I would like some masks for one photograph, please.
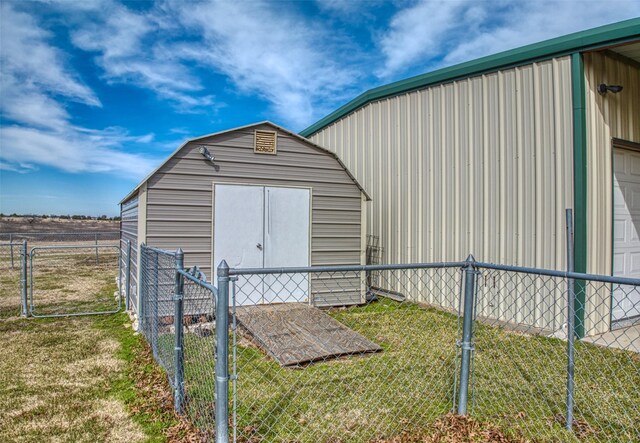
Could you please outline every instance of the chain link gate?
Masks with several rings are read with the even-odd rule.
[[[30,249],[29,256],[29,315],[36,317],[56,317],[119,313],[121,306],[119,277],[120,248],[116,245],[93,245],[36,246]]]
[[[375,441],[423,431],[425,425],[454,410],[459,365],[457,348],[459,305],[463,262],[413,265],[323,267],[271,270],[231,270],[231,334],[230,338],[231,366],[231,441]],[[368,286],[370,272],[377,273],[377,287]]]
[[[8,242],[0,242],[0,318],[8,317],[17,315],[26,316],[27,273],[26,264],[27,251],[26,250],[26,241],[10,241]]]

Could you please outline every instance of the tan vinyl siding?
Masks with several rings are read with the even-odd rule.
[[[314,142],[335,152],[370,195],[367,232],[380,236],[384,262],[396,263],[462,260],[471,252],[478,260],[565,270],[565,208],[573,206],[571,67],[569,56],[456,81],[391,97],[367,105],[325,128],[311,137]],[[546,300],[557,310],[562,309],[559,304]]]
[[[187,144],[150,177],[147,183],[147,241],[149,245],[171,250],[181,247],[185,252],[185,266],[198,265],[211,281],[215,277],[211,268],[212,234],[212,183],[256,184],[270,186],[312,187],[312,214],[311,265],[344,264],[360,264],[362,251],[361,210],[362,193],[341,165],[332,155],[288,134],[278,133],[276,155],[254,154],[254,129],[274,130],[270,125],[259,125],[205,138]],[[360,282],[356,280],[341,293],[319,294],[311,284],[316,303],[322,305],[358,303],[362,301]],[[200,146],[206,146],[215,158],[215,166],[205,160],[198,151]],[[352,291],[358,294],[356,301],[353,296]]]
[[[131,258],[130,298],[133,310],[137,311],[137,293],[138,271],[138,223],[139,199],[136,195],[121,205],[121,231],[120,236],[121,240],[120,244],[122,249],[121,253],[125,256],[126,252],[126,242],[128,239],[131,243],[132,260]],[[123,272],[122,279],[123,285],[126,277]]]
[[[612,188],[613,184],[612,169],[612,138],[620,139],[640,143],[640,65],[603,52],[584,53],[584,61],[586,85],[587,139],[587,231],[587,270],[592,273],[607,274],[612,273],[612,255],[613,251],[612,238]],[[597,294],[589,294],[587,300],[586,327],[588,332],[598,332],[608,329],[610,289],[605,289]],[[601,83],[623,85],[623,91],[617,94],[600,95],[597,91],[597,86]]]

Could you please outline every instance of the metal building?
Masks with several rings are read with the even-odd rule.
[[[186,267],[198,265],[208,278],[215,281],[215,269],[223,258],[231,267],[258,268],[338,264],[357,265],[365,263],[366,236],[365,205],[370,198],[336,155],[300,136],[270,122],[263,122],[192,139],[184,143],[157,169],[148,176],[121,201],[122,239],[131,241],[134,246],[132,256],[135,268],[132,281],[132,310],[137,311],[139,248],[141,243],[168,250],[184,249]],[[256,291],[248,296],[247,303],[287,302],[287,290],[305,292],[305,294],[290,294],[297,301],[304,297],[317,306],[357,304],[363,302],[365,295],[360,279],[351,277],[339,282],[339,286],[332,291],[315,289],[313,282],[292,282],[292,288],[284,288],[276,293],[269,290],[268,283],[256,283]]]
[[[398,263],[464,259],[470,252],[483,261],[565,270],[565,208],[575,209],[575,270],[640,278],[640,56],[640,19],[636,18],[500,53],[369,90],[300,133],[337,154],[372,196],[367,229],[370,234],[379,236],[385,262]],[[640,318],[640,312],[611,309],[616,294],[601,290],[578,301],[586,330],[579,333],[593,332],[594,319],[610,314],[611,322]]]

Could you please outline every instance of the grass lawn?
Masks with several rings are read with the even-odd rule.
[[[476,327],[473,390],[470,412],[474,420],[465,421],[448,414],[454,405],[458,327],[456,316],[435,309],[383,300],[365,306],[328,312],[331,316],[383,347],[383,352],[322,362],[298,368],[282,368],[249,341],[239,336],[237,351],[237,429],[239,441],[342,442],[481,442],[500,441],[573,442],[640,441],[640,356],[581,343],[576,344],[576,384],[575,435],[564,430],[566,367],[566,343],[558,339],[529,336],[478,323]],[[143,338],[133,333],[128,317],[124,313],[104,316],[44,319],[19,319],[18,273],[6,270],[0,276],[0,441],[42,442],[147,441],[201,441],[214,430],[214,338],[185,333],[185,377],[187,414],[192,424],[174,415],[170,387],[162,370],[155,364]],[[67,258],[73,266],[40,266],[35,273],[36,306],[53,312],[82,308],[101,309],[113,305],[116,267],[105,262],[97,267],[93,256]],[[173,336],[168,328],[160,337],[158,352],[172,362]]]
[[[114,315],[47,319],[22,319],[17,317],[19,310],[19,299],[13,291],[15,284],[10,273],[3,273],[0,283],[0,410],[0,442],[7,442],[164,442],[169,437],[177,441],[190,433],[189,427],[174,416],[171,396],[167,386],[166,377],[155,364],[142,337],[133,333],[128,316],[123,313]],[[113,272],[94,273],[91,283],[92,307],[103,308],[98,300],[108,300],[111,305],[116,288]],[[57,275],[60,281],[65,282],[64,269],[59,269]]]
[[[107,286],[112,286],[115,292],[115,282],[118,272],[118,247],[102,247],[98,249],[98,260],[94,249],[84,247],[77,249],[36,249],[32,259],[28,258],[27,284],[30,285],[27,294],[29,305],[31,301],[31,291],[33,295],[34,315],[68,314],[72,313],[93,312],[101,310],[112,311],[117,309],[117,303],[112,294],[102,290]],[[10,247],[3,244],[0,248],[0,319],[20,314],[21,298],[21,271],[20,246],[14,246],[12,266]],[[83,245],[79,242],[76,246]]]
[[[430,435],[441,418],[452,409],[454,378],[457,373],[456,358],[457,319],[454,315],[408,303],[381,301],[367,306],[330,312],[333,317],[382,346],[382,353],[328,361],[293,369],[283,368],[246,340],[240,339],[237,351],[237,430],[241,441],[351,442],[386,441],[408,435]],[[639,441],[640,406],[640,360],[636,354],[606,349],[581,343],[577,344],[575,436],[564,430],[566,370],[566,343],[558,339],[528,336],[485,325],[477,324],[471,416],[483,423],[492,423],[511,439],[543,442],[568,441]],[[210,428],[202,419],[202,412],[213,405],[213,359],[202,358],[202,348],[211,338],[204,339],[188,333],[185,337],[185,378],[191,413],[203,428]]]

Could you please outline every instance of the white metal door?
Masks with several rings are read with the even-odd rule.
[[[615,148],[614,153],[614,221],[613,225],[614,237],[614,245],[613,268],[615,276],[635,278],[640,278],[640,153],[633,151]],[[612,322],[640,316],[640,293],[632,287],[614,287],[612,305]]]
[[[264,266],[268,268],[273,267],[304,267],[309,266],[310,198],[310,189],[274,187],[265,187],[265,216],[264,227],[265,233]],[[308,301],[309,283],[307,274],[287,274],[278,276],[269,275],[265,277],[265,303],[294,302]]]
[[[214,273],[223,258],[231,268],[262,268],[264,264],[263,248],[264,198],[264,188],[260,186],[248,186],[216,184],[214,188],[214,249],[213,253]],[[237,295],[236,305],[258,304],[262,302],[263,294],[262,280],[260,276],[252,276],[252,281],[242,286],[245,290]]]

